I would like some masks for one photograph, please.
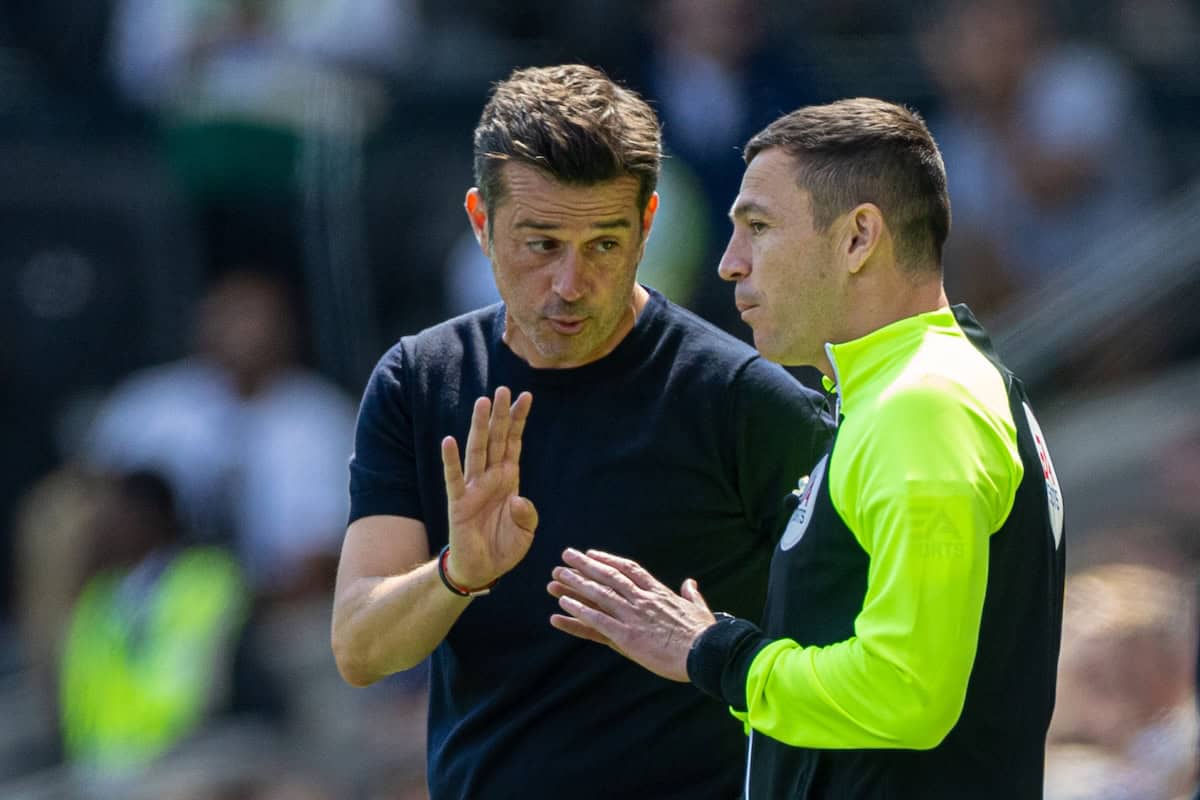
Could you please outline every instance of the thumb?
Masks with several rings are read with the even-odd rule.
[[[531,533],[535,531],[538,523],[538,513],[532,502],[525,497],[515,496],[509,499],[509,513],[514,524]]]
[[[686,599],[702,607],[706,610],[710,610],[704,598],[700,592],[696,580],[692,578],[688,578],[683,583],[681,589],[681,595]]]

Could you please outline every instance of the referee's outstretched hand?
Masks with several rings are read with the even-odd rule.
[[[495,390],[494,400],[481,396],[475,403],[466,445],[465,465],[461,465],[458,444],[451,435],[443,439],[441,448],[448,505],[450,551],[446,566],[448,576],[459,586],[474,588],[486,586],[516,566],[530,549],[539,516],[532,502],[519,495],[519,462],[523,433],[532,402],[532,394],[523,391],[510,406],[511,392],[502,386]]]
[[[562,553],[565,566],[556,567],[547,591],[557,599],[564,613],[552,615],[550,621],[554,627],[572,635],[607,645],[659,676],[681,682],[688,682],[687,657],[695,638],[717,621],[692,578],[685,580],[678,595],[668,588],[636,562],[595,550],[584,553],[569,548]]]

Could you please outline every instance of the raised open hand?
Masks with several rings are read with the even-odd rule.
[[[537,511],[528,499],[519,496],[519,462],[524,428],[532,402],[531,394],[523,391],[510,406],[510,390],[504,386],[497,388],[493,400],[481,396],[475,403],[466,445],[465,467],[461,465],[457,441],[449,435],[442,440],[442,457],[448,502],[450,551],[446,567],[448,575],[457,585],[470,588],[484,587],[513,568],[529,550],[537,523]]]

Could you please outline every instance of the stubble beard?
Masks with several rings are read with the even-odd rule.
[[[569,306],[561,306],[549,310],[534,328],[535,336],[530,339],[541,358],[553,362],[565,362],[573,366],[582,366],[603,357],[598,351],[609,342],[624,320],[629,309],[623,306],[615,318],[604,318],[595,316],[595,308],[573,308]],[[568,336],[554,331],[545,317],[551,315],[566,315],[581,314],[586,317],[583,330],[574,336]]]

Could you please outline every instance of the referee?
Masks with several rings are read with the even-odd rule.
[[[634,562],[601,552],[566,551],[549,587],[563,611],[550,621],[564,631],[604,642],[663,677],[692,683],[728,704],[750,733],[746,798],[1041,798],[1045,737],[1053,706],[1061,624],[1064,556],[1062,498],[1048,451],[1021,384],[1004,366],[966,306],[949,307],[942,285],[941,251],[951,222],[943,161],[928,130],[916,113],[880,100],[858,99],[799,109],[770,125],[747,143],[744,181],[731,213],[735,229],[719,269],[723,278],[735,282],[737,303],[761,353],[785,365],[817,365],[837,398],[839,429],[828,451],[796,493],[796,506],[774,552],[763,624],[712,613],[690,578],[676,595]]]

